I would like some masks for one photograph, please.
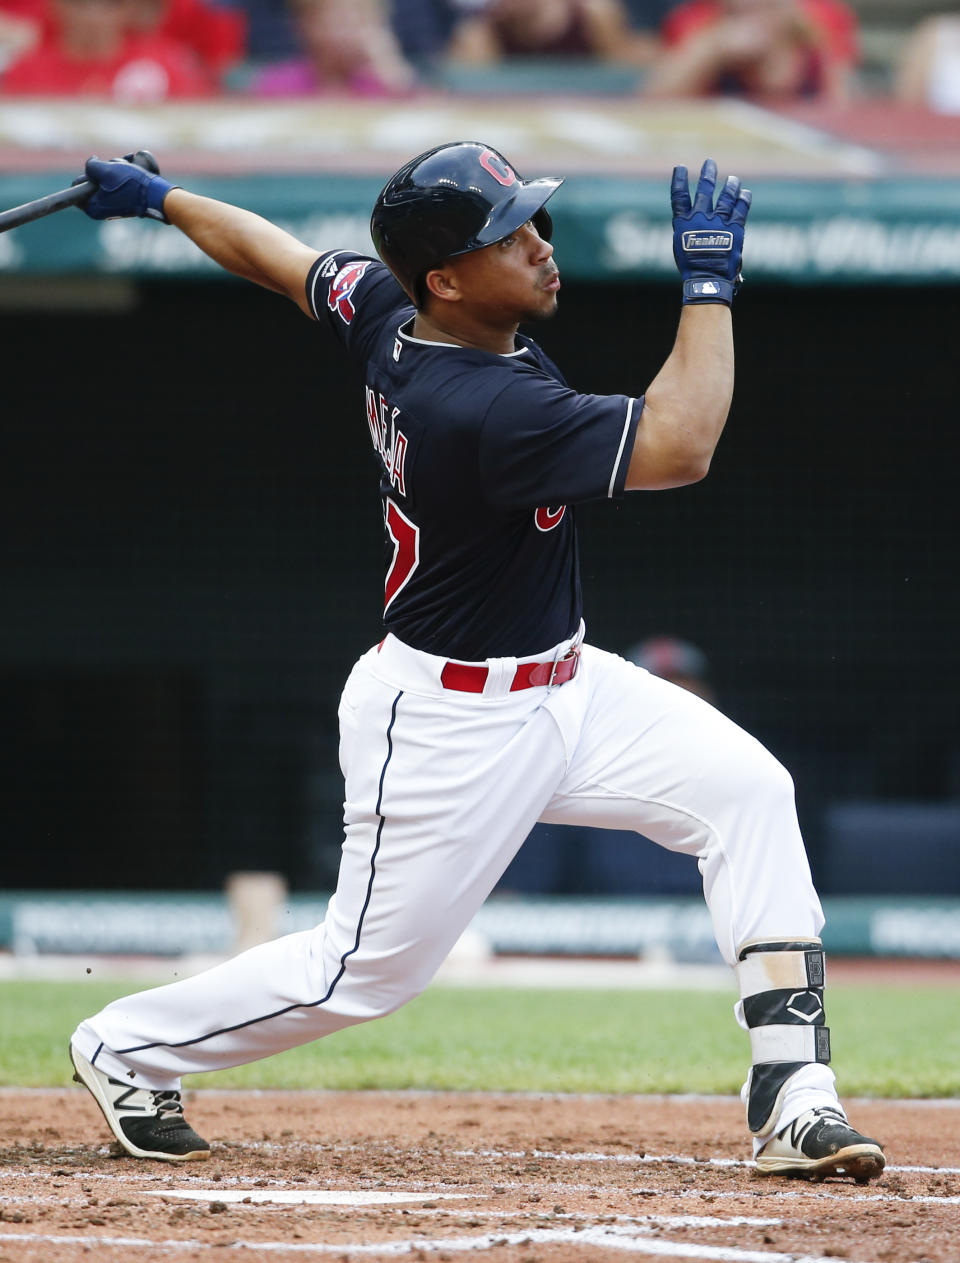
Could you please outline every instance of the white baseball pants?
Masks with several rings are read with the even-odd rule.
[[[761,744],[701,699],[607,652],[584,644],[577,676],[561,686],[510,691],[517,659],[490,659],[483,694],[453,692],[439,683],[443,659],[414,650],[391,635],[356,662],[340,704],[341,764],[345,779],[345,838],[337,887],[323,924],[252,949],[192,978],[116,1001],[79,1027],[74,1042],[103,1071],[153,1089],[178,1087],[181,1075],[248,1063],[397,1009],[426,986],[538,820],[634,830],[669,849],[697,857],[719,950],[732,966],[740,944],[757,939],[817,937],[824,922],[797,824],[791,777]],[[788,1098],[789,1122],[834,1085],[826,1066],[808,1066],[796,1077]],[[535,657],[551,658],[569,643]]]

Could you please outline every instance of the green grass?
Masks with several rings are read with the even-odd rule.
[[[631,1093],[664,1092],[734,1093],[739,1089],[748,1061],[748,1039],[732,1019],[733,992],[475,990],[436,986],[391,1017],[343,1031],[327,1039],[245,1067],[189,1079],[188,1086],[353,1089],[470,1089]],[[833,987],[827,1004],[833,1035],[833,1061],[842,1095],[926,1097],[960,1095],[960,1026],[956,996],[946,988]],[[71,1082],[65,1043],[78,1021],[143,984],[30,982],[0,982],[0,1085],[57,1086]]]

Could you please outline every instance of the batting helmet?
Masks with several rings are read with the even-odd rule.
[[[499,151],[479,142],[458,142],[438,146],[412,159],[393,176],[379,194],[371,218],[371,237],[380,256],[407,291],[422,303],[422,280],[426,272],[446,259],[488,246],[506,237],[531,219],[542,239],[550,240],[553,222],[543,205],[563,181],[555,177],[523,181]]]

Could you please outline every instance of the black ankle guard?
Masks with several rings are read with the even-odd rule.
[[[752,1065],[746,1118],[751,1132],[761,1137],[771,1132],[779,1112],[779,1103],[787,1080],[806,1064],[830,1062],[830,1040],[823,1007],[824,959],[821,943],[816,940],[762,941],[745,945],[740,951],[737,969],[743,1013],[751,1037]]]

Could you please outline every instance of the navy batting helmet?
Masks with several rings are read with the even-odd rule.
[[[563,180],[550,177],[523,181],[500,152],[480,142],[454,142],[436,147],[409,161],[392,177],[378,196],[371,218],[371,237],[380,256],[407,291],[422,303],[422,280],[426,272],[446,259],[495,244],[531,220],[542,238],[549,241],[553,223],[544,205]]]

